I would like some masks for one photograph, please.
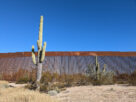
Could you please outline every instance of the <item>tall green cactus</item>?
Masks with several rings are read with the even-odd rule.
[[[96,55],[96,59],[94,60],[96,60],[95,64],[96,70],[95,68],[96,72],[96,80],[99,80],[102,74],[103,76],[105,74],[107,65],[105,63],[102,70],[102,72],[100,72],[100,66]]]
[[[42,45],[42,37],[43,33],[42,35],[43,31],[43,17],[42,15],[40,19],[39,34],[39,40],[37,40],[38,52],[38,57],[36,62],[36,60],[34,48],[34,44],[32,47],[32,60],[33,62],[37,67],[36,82],[36,86],[38,90],[40,87],[39,82],[40,84],[40,80],[42,75],[41,76],[42,72],[42,63],[44,60],[45,56],[46,42],[44,42],[43,48]]]
[[[97,57],[97,55],[95,61],[96,59],[95,67],[96,67],[95,71],[96,69],[96,79],[99,80],[100,68]]]

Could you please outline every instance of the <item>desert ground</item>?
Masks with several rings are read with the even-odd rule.
[[[130,86],[123,84],[124,85],[119,84],[113,85],[92,86],[93,85],[85,86],[79,86],[67,88],[66,90],[61,92],[54,96],[49,96],[49,95],[44,93],[40,93],[36,91],[31,91],[27,89],[24,88],[24,85],[20,84],[9,83],[5,81],[6,82],[1,81],[0,84],[0,102],[136,102],[136,87],[134,86]],[[6,88],[7,86],[5,85],[10,85],[15,87],[10,87]]]
[[[5,81],[0,81],[0,102],[60,102],[56,100],[58,99],[51,98],[48,94],[37,92],[39,91],[35,91],[29,90],[24,88],[24,85],[20,84],[17,84],[19,85],[13,83],[9,83]],[[11,87],[8,87],[9,86]]]
[[[119,85],[104,85],[100,86],[82,86],[67,88],[68,89],[58,94],[56,95],[58,96],[51,96],[57,98],[62,102],[136,102],[136,88],[135,86]]]

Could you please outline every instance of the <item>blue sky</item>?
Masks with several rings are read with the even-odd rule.
[[[43,33],[43,41],[47,41],[47,51],[136,51],[136,0],[0,0],[0,53],[14,52],[31,51],[31,46],[34,45],[37,51],[37,43],[39,28],[40,16],[42,15],[44,16]]]

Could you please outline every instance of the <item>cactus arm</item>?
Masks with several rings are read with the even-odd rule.
[[[36,63],[35,53],[34,50],[34,46],[32,46],[32,60],[35,65]]]
[[[95,59],[96,67],[98,63],[97,55]]]
[[[104,64],[103,71],[102,70],[103,74],[106,70],[106,64]]]
[[[99,63],[98,62],[96,69],[96,79],[99,80],[100,78],[99,77],[100,71],[99,67]]]
[[[98,60],[96,55],[95,60],[95,65],[96,69],[95,69],[97,73],[99,65]]]
[[[46,42],[44,42],[44,45],[42,50],[41,61],[42,63],[44,61],[45,55],[46,46]]]
[[[39,29],[39,48],[43,47],[42,46],[42,39],[43,27],[43,16],[41,16]]]
[[[99,74],[100,70],[100,64],[98,62],[98,70],[97,70]]]

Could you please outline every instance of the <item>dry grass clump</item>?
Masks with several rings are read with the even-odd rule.
[[[54,100],[56,99],[52,100],[50,96],[49,96],[44,93],[40,93],[35,91],[31,91],[26,89],[20,88],[10,88],[6,89],[1,89],[0,92],[0,102],[58,102]]]
[[[128,84],[129,83],[130,75],[126,73],[119,74],[119,73],[115,76],[114,77],[114,82],[118,84]]]
[[[86,85],[90,84],[91,80],[91,78],[90,77],[80,73],[76,73],[78,74],[69,75],[65,75],[65,82],[67,87],[74,86],[79,86]]]
[[[129,74],[125,73],[120,73],[122,74],[118,73],[115,77],[114,75],[114,79],[115,83],[120,84],[125,84],[132,85],[136,86],[136,71],[133,72]]]
[[[8,73],[5,72],[0,74],[1,78],[0,76],[0,80],[3,80],[15,82],[19,84],[24,84],[25,83],[34,81],[36,78],[36,70],[34,69],[30,71],[24,69],[20,69],[16,72],[10,73],[6,72]]]
[[[128,81],[130,85],[132,85],[136,86],[136,71],[134,71],[134,72],[130,74],[129,79],[129,81]]]
[[[52,99],[51,97],[44,93],[40,93],[37,91],[31,91],[27,89],[21,88],[0,88],[0,102],[59,102],[55,99]],[[2,84],[4,83],[5,85],[5,82],[0,83]]]

